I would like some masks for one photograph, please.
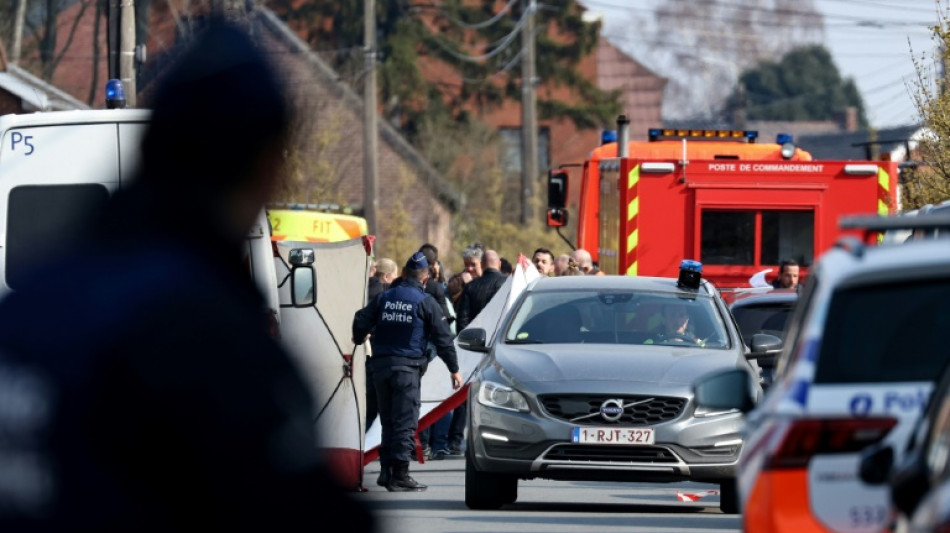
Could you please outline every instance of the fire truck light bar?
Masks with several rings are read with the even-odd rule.
[[[641,164],[641,173],[654,173],[663,174],[675,172],[675,164],[670,162],[645,162]]]
[[[750,142],[754,142],[758,135],[758,131],[746,130],[718,130],[696,129],[678,129],[652,128],[648,130],[648,137],[650,141],[691,138],[691,139],[718,140],[736,140]]]

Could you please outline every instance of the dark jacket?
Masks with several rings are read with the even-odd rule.
[[[0,427],[5,439],[34,453],[57,491],[41,495],[49,514],[28,526],[7,515],[11,503],[0,501],[0,530],[98,531],[245,530],[314,530],[328,513],[342,513],[358,522],[357,529],[369,531],[370,517],[328,475],[315,445],[313,396],[288,355],[267,331],[263,300],[241,262],[240,242],[230,241],[200,205],[178,205],[171,210],[158,193],[141,188],[120,194],[96,237],[76,254],[54,263],[0,302],[0,376],[20,375],[29,386],[16,393],[40,406],[29,426]]]
[[[424,292],[432,296],[442,309],[443,315],[449,323],[455,319],[449,310],[444,288],[440,282],[430,277],[427,281],[425,287]],[[405,282],[405,278],[400,276],[395,279],[390,286],[390,287],[394,288]]]
[[[458,314],[456,331],[460,332],[471,323],[506,281],[508,277],[497,269],[490,268],[484,270],[481,276],[467,284],[463,293]]]
[[[368,279],[367,294],[367,301],[371,301],[379,294],[388,288],[389,288],[390,284],[382,282],[380,278],[376,276],[372,276]]]
[[[428,363],[425,352],[427,342],[431,342],[450,371],[455,374],[459,369],[452,334],[440,307],[432,297],[424,292],[421,283],[415,279],[404,279],[398,284],[383,292],[355,314],[352,327],[353,340],[360,344],[371,331],[374,364],[385,364],[387,358],[398,358],[403,362],[423,367]]]
[[[449,303],[445,293],[445,289],[442,283],[435,279],[429,278],[425,286],[425,292],[433,297],[439,304],[446,319],[449,324],[456,320],[455,313],[451,313],[448,307]]]

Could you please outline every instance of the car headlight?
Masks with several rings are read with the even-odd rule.
[[[694,418],[705,418],[740,413],[739,409],[713,409],[699,406],[694,411]]]
[[[528,402],[521,393],[507,386],[495,382],[485,381],[480,384],[477,400],[483,405],[515,411],[529,412]]]

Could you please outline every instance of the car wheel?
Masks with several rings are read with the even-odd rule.
[[[720,484],[720,508],[722,513],[727,514],[739,514],[739,500],[735,479],[723,481]]]
[[[478,510],[498,509],[503,505],[515,502],[517,498],[517,477],[509,475],[483,472],[477,470],[469,454],[466,453],[465,492],[465,503],[468,508]]]

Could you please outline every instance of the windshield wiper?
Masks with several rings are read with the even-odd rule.
[[[508,344],[540,344],[545,342],[543,340],[533,339],[514,339],[510,340],[506,340],[505,343]]]

